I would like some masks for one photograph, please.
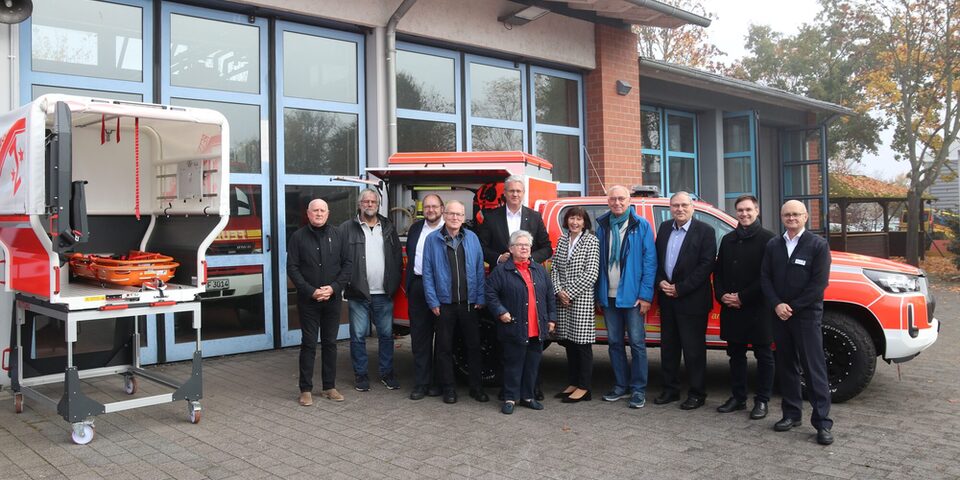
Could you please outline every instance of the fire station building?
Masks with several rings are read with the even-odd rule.
[[[761,198],[765,224],[776,225],[777,204],[789,197],[804,200],[813,214],[811,229],[822,229],[826,190],[825,124],[850,111],[831,104],[673,64],[638,58],[632,25],[709,27],[709,19],[652,0],[34,0],[33,14],[20,24],[0,26],[0,47],[9,53],[0,75],[8,94],[0,103],[5,111],[48,92],[217,109],[230,122],[231,235],[242,241],[207,254],[215,289],[204,303],[204,355],[219,355],[299,345],[299,325],[285,270],[285,238],[299,226],[307,201],[320,196],[328,200],[334,225],[355,214],[358,185],[342,179],[362,175],[367,167],[383,166],[393,151],[521,150],[550,160],[562,195],[596,195],[612,184],[656,185],[664,196],[683,189],[729,211],[736,196],[749,192]],[[144,363],[187,359],[193,350],[189,318],[141,318]],[[43,355],[44,323],[36,322],[37,355]],[[63,335],[51,332],[54,346]]]

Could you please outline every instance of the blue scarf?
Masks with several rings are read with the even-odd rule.
[[[621,240],[619,232],[623,224],[627,221],[630,216],[632,206],[627,209],[621,216],[614,216],[611,211],[610,220],[610,231],[612,242],[609,261],[610,265],[618,263],[621,246]]]

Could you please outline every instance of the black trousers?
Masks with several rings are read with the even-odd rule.
[[[586,390],[590,390],[592,382],[593,356],[593,344],[578,344],[568,341],[562,342],[566,350],[567,363],[568,369],[568,385],[573,385]]]
[[[534,385],[538,376],[540,362],[542,357],[543,343],[535,337],[524,343],[502,342],[503,374],[503,380],[504,400],[530,400],[534,398]]]
[[[757,362],[757,380],[755,401],[768,402],[771,397],[775,371],[775,365],[773,353],[770,344],[762,344],[760,345],[752,345],[752,349]],[[747,360],[746,353],[748,349],[748,345],[744,343],[728,342],[727,349],[730,367],[732,396],[739,401],[746,401],[747,395]]]
[[[411,347],[413,355],[415,386],[426,388],[437,383],[434,378],[434,335],[437,318],[429,308],[425,299],[422,277],[414,275],[411,280],[409,289],[407,293],[408,305],[408,316],[410,324]]]
[[[800,378],[800,370],[802,365],[803,375],[808,387],[808,396],[812,409],[811,424],[816,428],[831,428],[834,422],[829,417],[831,402],[828,378],[822,341],[821,314],[795,315],[785,322],[775,318],[773,332],[776,345],[776,367],[780,380],[783,417],[798,420],[802,420],[802,396]]]
[[[673,305],[660,303],[661,325],[661,357],[664,388],[664,392],[671,395],[678,394],[680,389],[679,368],[682,355],[689,379],[689,396],[702,399],[706,398],[705,383],[706,355],[705,334],[708,314],[696,315],[688,315],[676,313]]]
[[[467,348],[469,377],[468,382],[471,389],[477,390],[481,388],[481,359],[479,333],[478,315],[471,305],[463,303],[461,304],[441,304],[439,317],[436,324],[436,365],[439,383],[444,390],[451,390],[455,388],[455,384],[453,368],[453,343],[458,330]]]
[[[299,355],[299,387],[301,392],[308,392],[313,390],[313,378],[318,332],[321,348],[321,374],[323,390],[335,388],[337,348],[336,342],[339,329],[340,313],[342,302],[338,296],[330,300],[322,302],[306,302],[302,300],[298,301],[298,310],[301,326],[301,345]]]

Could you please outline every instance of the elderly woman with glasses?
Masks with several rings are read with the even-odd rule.
[[[556,299],[549,275],[543,266],[531,260],[532,234],[519,229],[510,236],[509,247],[510,258],[496,267],[486,279],[486,305],[497,322],[497,331],[503,354],[503,373],[504,401],[501,411],[505,414],[512,414],[516,404],[536,410],[543,410],[543,405],[534,397],[534,389],[543,349],[543,342],[555,327],[556,311]]]

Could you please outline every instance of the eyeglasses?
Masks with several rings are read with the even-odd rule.
[[[454,212],[445,212],[444,215],[455,218],[464,218],[465,214],[464,213]]]
[[[785,213],[781,214],[782,217],[787,218],[798,218],[803,216],[807,214],[803,213],[787,212],[789,213]]]
[[[512,246],[520,248],[531,248],[531,245],[526,243],[520,244],[522,243],[515,243],[510,246]]]
[[[440,209],[443,207],[440,205],[423,205],[423,209]]]
[[[377,200],[373,199],[368,199],[364,200],[361,200],[360,203],[363,204],[377,204],[378,202]]]

